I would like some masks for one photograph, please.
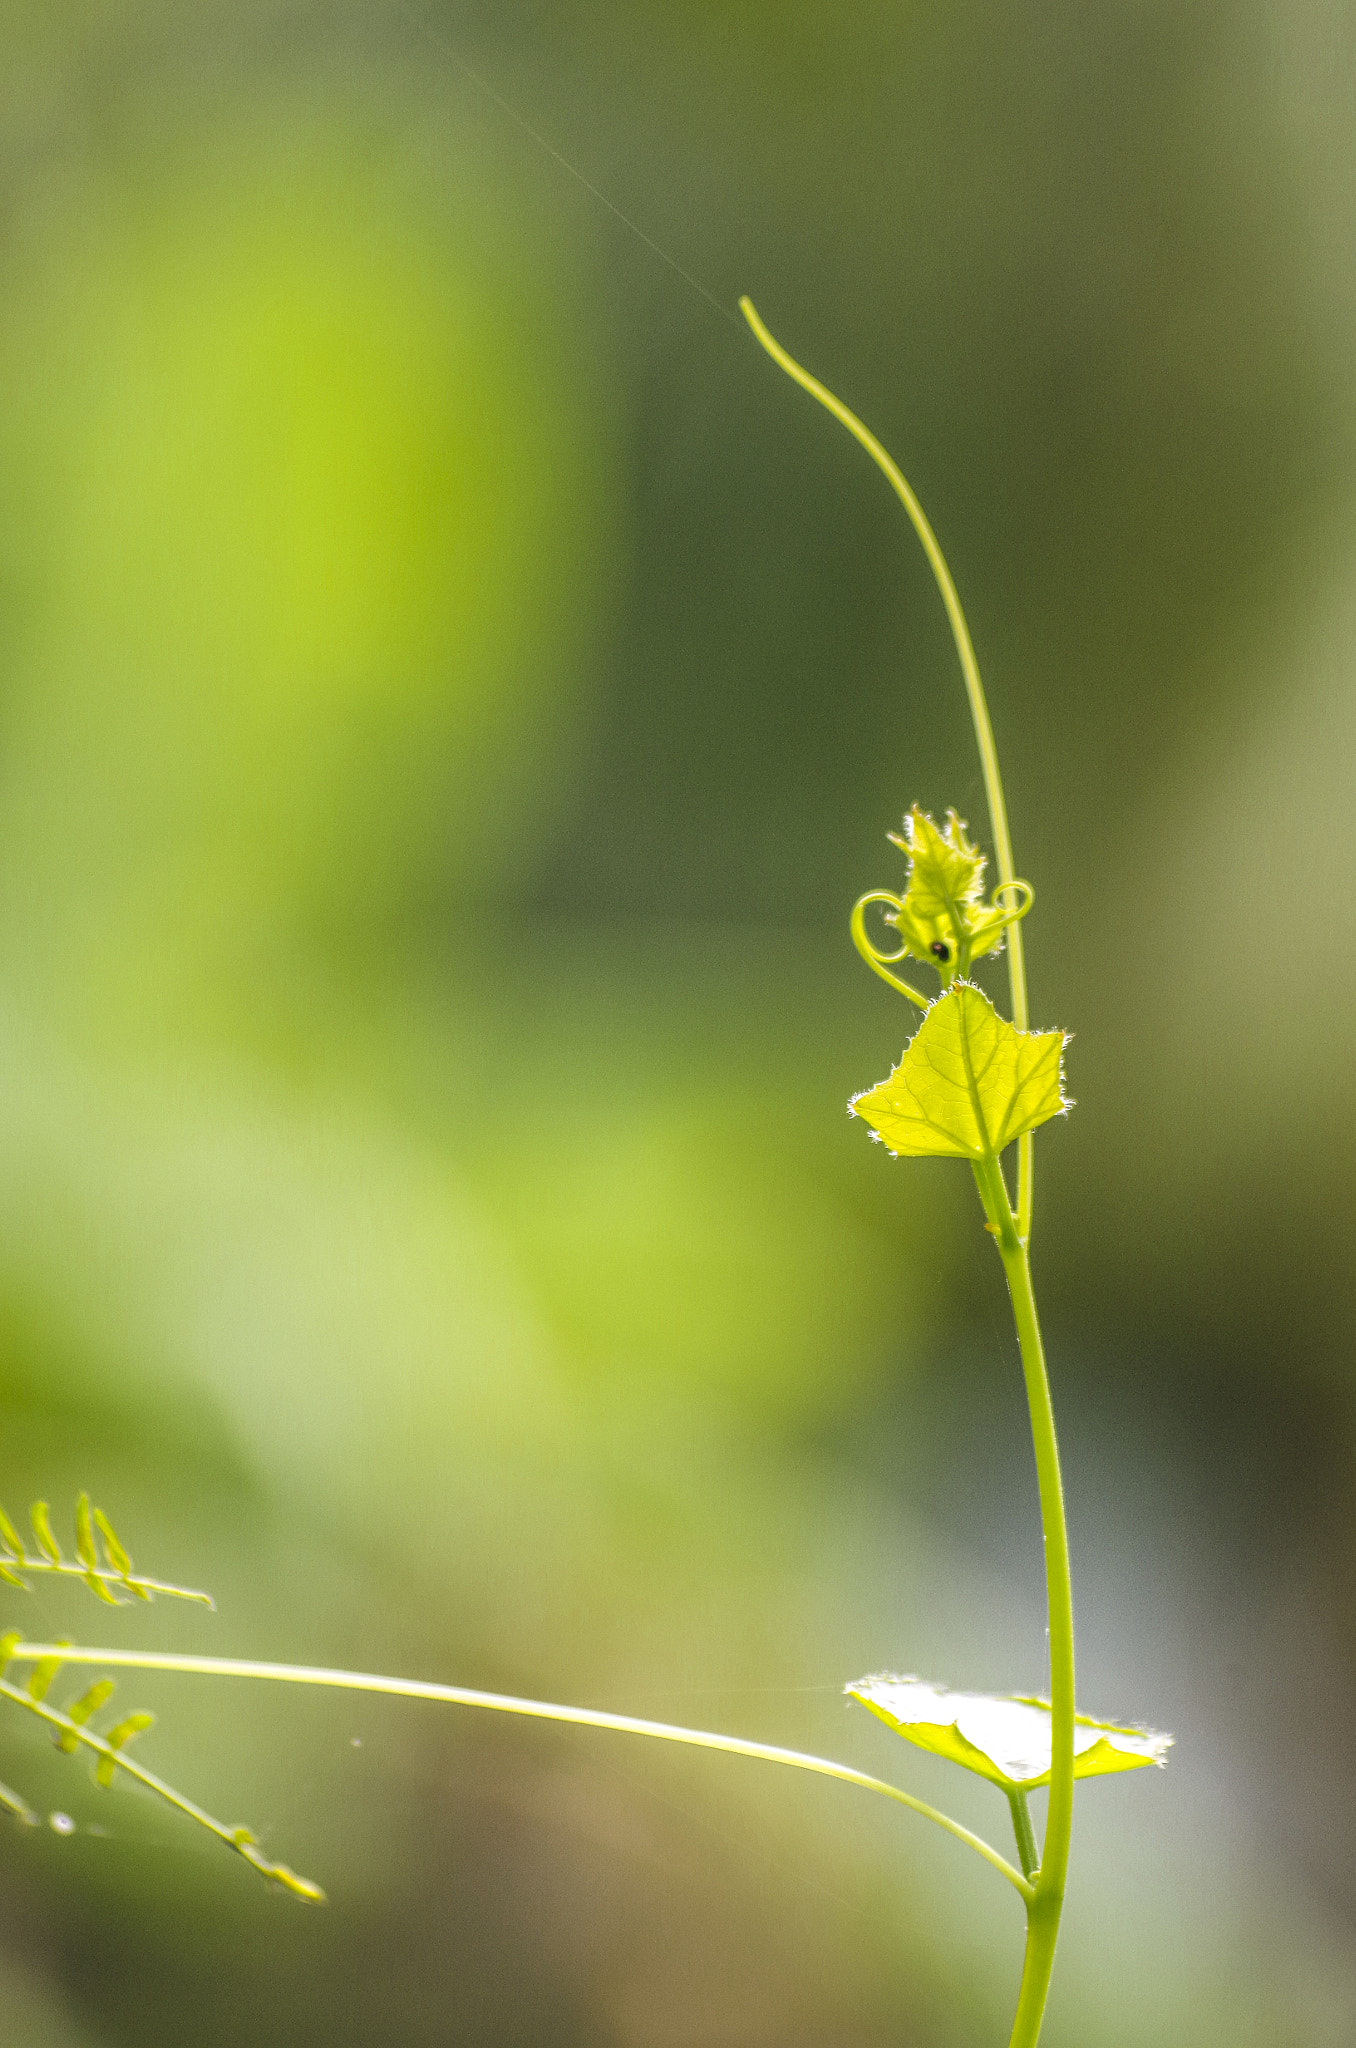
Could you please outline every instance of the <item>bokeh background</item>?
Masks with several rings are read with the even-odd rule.
[[[963,1170],[888,1161],[842,1107],[897,1059],[909,1018],[849,948],[851,900],[903,874],[885,835],[914,797],[988,827],[952,650],[925,564],[879,477],[729,318],[739,292],[882,433],[922,493],[958,576],[990,687],[1023,874],[1035,1022],[1070,1026],[1074,1116],[1039,1139],[1036,1259],[1067,1465],[1085,1706],[1175,1730],[1171,1768],[1083,1788],[1049,2048],[1342,2048],[1356,2037],[1356,1526],[1353,1521],[1356,796],[1356,11],[1343,0],[1110,0],[1101,7],[817,0],[351,0],[9,0],[0,34],[0,1493],[11,1513],[91,1487],[144,1567],[212,1587],[219,1609],[103,1614],[80,1590],[4,1594],[7,1624],[90,1639],[383,1668],[710,1725],[856,1759],[1005,1839],[1003,1803],[848,1708],[843,1681],[885,1667],[996,1689],[1044,1683],[1041,1547],[1018,1367],[1001,1280]],[[843,1788],[724,1759],[448,1710],[158,1678],[119,1694],[161,1715],[145,1759],[328,1888],[308,1911],[125,1786],[103,1795],[19,1715],[0,1726],[0,1775],[76,1828],[0,1831],[0,1996],[12,2048],[474,2043],[474,2048],[976,2048],[1006,2040],[1022,1932],[1006,1889],[941,1835]]]

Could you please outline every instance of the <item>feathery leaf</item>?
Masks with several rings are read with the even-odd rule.
[[[325,1903],[325,1894],[320,1887],[300,1876],[286,1865],[269,1861],[258,1848],[257,1840],[248,1828],[241,1826],[232,1831],[232,1844],[241,1856],[263,1875],[298,1897],[313,1903]]]
[[[29,1697],[35,1702],[43,1701],[50,1687],[62,1667],[62,1660],[56,1656],[41,1660],[34,1666],[29,1678],[27,1689]]]
[[[131,1574],[132,1560],[115,1533],[105,1512],[97,1507],[93,1511],[93,1519],[102,1538],[108,1565],[125,1579]]]
[[[121,1604],[100,1574],[100,1560],[96,1544],[89,1495],[82,1490],[76,1505],[76,1548],[79,1559],[86,1567],[85,1582],[93,1593],[106,1604],[116,1606]]]
[[[70,1754],[82,1746],[95,1754],[95,1780],[102,1789],[110,1786],[118,1769],[233,1849],[259,1873],[305,1901],[322,1902],[325,1896],[321,1889],[285,1865],[268,1860],[248,1826],[227,1826],[125,1753],[129,1744],[153,1724],[154,1716],[144,1710],[127,1716],[105,1735],[96,1734],[87,1724],[113,1691],[113,1680],[100,1679],[64,1712],[48,1704],[43,1697],[63,1662],[56,1654],[35,1664],[26,1693],[0,1677],[0,1697],[29,1710],[52,1728],[57,1748]],[[17,1648],[17,1637],[0,1638],[0,1653]]]
[[[75,1515],[76,1539],[76,1552],[80,1560],[92,1572],[98,1569],[99,1561],[94,1538],[90,1500],[87,1492],[81,1491],[77,1501]]]
[[[34,1503],[30,1511],[30,1519],[39,1548],[52,1564],[60,1564],[63,1560],[63,1554],[51,1528],[48,1502],[40,1500]]]
[[[116,1689],[116,1682],[108,1677],[95,1681],[76,1701],[67,1705],[64,1711],[71,1720],[81,1725],[88,1723],[92,1717],[108,1700]]]
[[[128,1716],[107,1732],[104,1740],[110,1752],[120,1752],[134,1739],[154,1725],[155,1715],[146,1711],[138,1711]],[[94,1773],[97,1784],[106,1790],[112,1783],[118,1760],[116,1754],[99,1754]]]

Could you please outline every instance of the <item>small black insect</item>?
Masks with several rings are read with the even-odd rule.
[[[946,943],[939,940],[932,943],[930,947],[931,954],[940,961],[945,962],[950,959],[950,948]]]

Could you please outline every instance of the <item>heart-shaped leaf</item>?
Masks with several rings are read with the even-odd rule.
[[[844,1690],[913,1744],[956,1762],[1010,1792],[1049,1784],[1052,1748],[1050,1703],[1036,1698],[962,1693],[912,1677],[880,1673],[852,1683]],[[1173,1737],[1078,1715],[1075,1720],[1075,1777],[1087,1777],[1164,1764]]]
[[[849,1111],[866,1121],[894,1154],[913,1156],[935,1155],[993,1160],[1014,1139],[1072,1106],[1063,1095],[1061,1060],[1064,1032],[1021,1032],[999,1015],[985,994],[971,982],[959,981],[932,1004],[889,1079],[853,1098]]]

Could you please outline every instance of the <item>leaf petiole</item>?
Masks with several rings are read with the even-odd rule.
[[[1035,1894],[1032,1884],[991,1845],[956,1820],[887,1782],[832,1760],[740,1738],[596,1710],[399,1677],[335,1669],[201,1656],[22,1643],[4,1645],[11,1662],[39,1664],[55,1658],[65,1665],[88,1665],[271,1681],[442,1702],[645,1737],[747,1757],[829,1777],[890,1799],[929,1820],[977,1853],[1012,1884],[1030,1910]],[[200,1820],[201,1812],[156,1782],[154,1788]],[[34,1709],[28,1696],[0,1681],[0,1693]],[[118,1758],[120,1763],[148,1783],[150,1775]],[[65,1726],[65,1716],[43,1715]],[[220,1825],[208,1819],[206,1824],[221,1834]]]
[[[1012,1788],[1008,1794],[1019,1858],[1024,1875],[1030,1880],[1036,1876],[1039,1866],[1039,1853],[1037,1848],[1027,1795],[1021,1788]]]

